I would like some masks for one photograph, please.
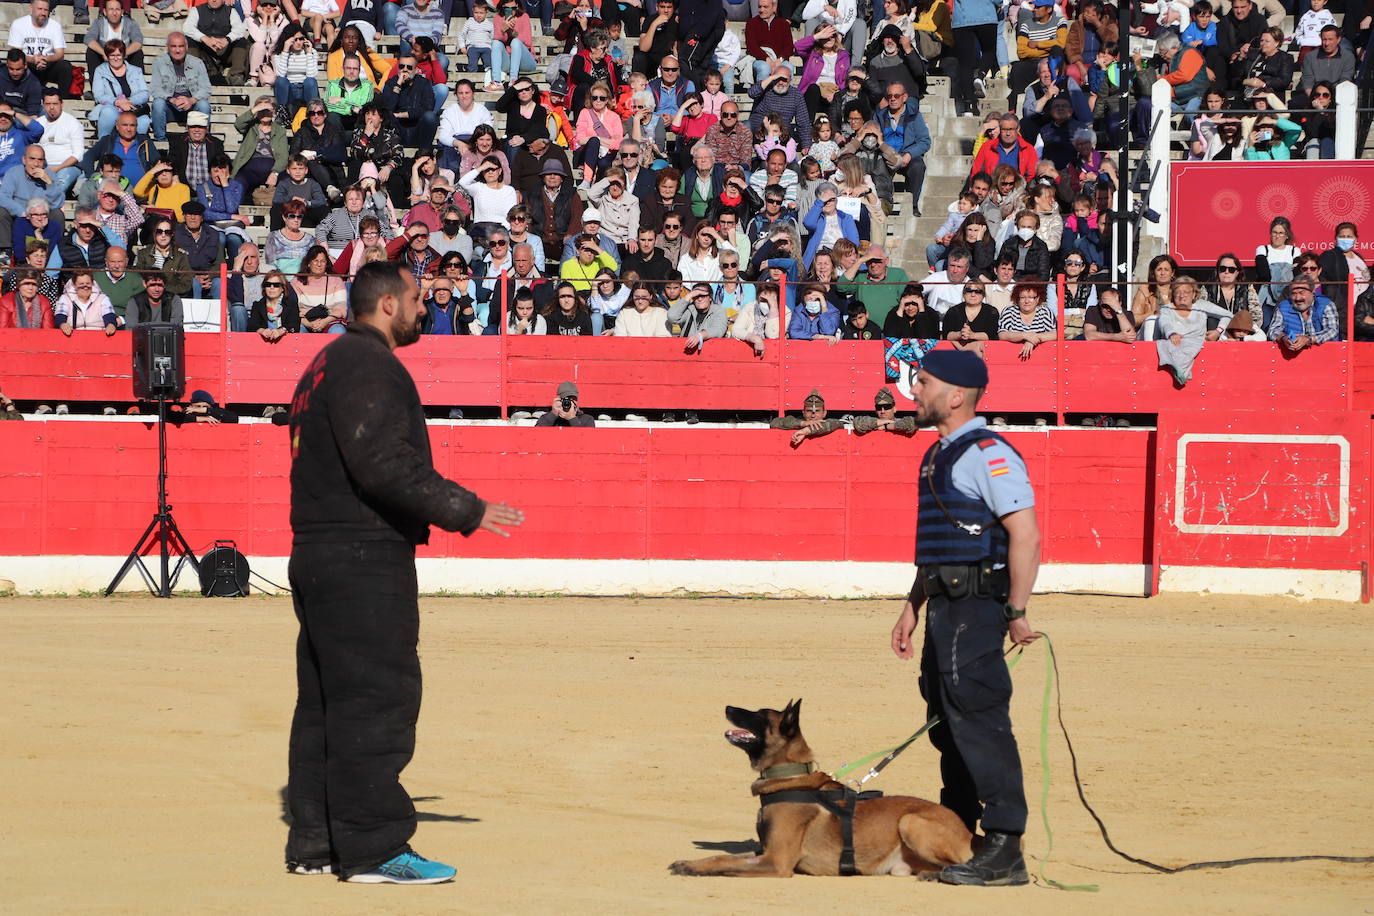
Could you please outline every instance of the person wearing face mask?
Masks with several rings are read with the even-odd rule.
[[[455,206],[447,205],[441,209],[437,232],[431,234],[430,247],[443,256],[453,251],[463,256],[465,261],[471,261],[473,253],[473,245],[471,237],[464,231],[461,212]]]
[[[771,283],[757,284],[756,295],[753,301],[745,302],[737,311],[730,333],[733,338],[744,341],[752,346],[756,356],[761,357],[765,354],[766,340],[778,338],[781,325],[781,310],[778,306],[779,292],[777,286]]]
[[[823,290],[817,287],[809,286],[802,290],[799,297],[800,307],[793,310],[787,332],[788,339],[805,340],[826,340],[830,345],[839,340],[843,318],[837,308],[829,302]]]
[[[1340,222],[1335,229],[1334,247],[1322,253],[1318,260],[1323,294],[1329,297],[1336,303],[1342,339],[1349,339],[1346,318],[1349,284],[1354,284],[1354,296],[1357,300],[1371,287],[1371,266],[1358,251],[1358,230],[1354,222]]]
[[[853,155],[858,159],[864,173],[872,177],[874,188],[880,199],[890,201],[894,192],[894,180],[900,157],[898,151],[883,141],[882,132],[875,121],[869,120],[862,125],[842,148],[842,155]]]
[[[1014,235],[1006,240],[999,252],[999,259],[1008,258],[1016,263],[1016,280],[1035,279],[1048,281],[1051,270],[1051,257],[1047,244],[1036,235],[1040,225],[1040,218],[1035,212],[1027,210],[1018,215]]]

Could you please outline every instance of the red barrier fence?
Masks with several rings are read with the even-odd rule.
[[[770,341],[762,359],[740,340],[709,340],[701,353],[687,354],[677,339],[516,336],[508,337],[427,337],[399,353],[416,379],[423,402],[433,406],[535,407],[550,404],[557,383],[573,379],[589,409],[633,409],[762,411],[797,410],[808,391],[819,388],[832,411],[871,410],[873,394],[885,383],[882,342]],[[1179,409],[1374,410],[1374,347],[1358,343],[1330,343],[1293,356],[1270,344],[1221,342],[1206,345],[1196,362],[1193,380],[1180,391],[1158,367],[1154,345],[1072,341],[1044,343],[1022,362],[1019,344],[993,342],[986,345],[992,383],[980,407],[988,411],[1049,414],[1158,413]],[[81,332],[68,338],[55,331],[0,330],[0,389],[20,401],[131,401],[129,336]],[[289,335],[273,345],[252,334],[191,334],[187,335],[188,390],[203,387],[227,404],[287,403],[303,367],[330,335]],[[899,390],[899,410],[908,406]]]
[[[918,461],[936,434],[927,430],[910,440],[882,432],[863,437],[840,433],[789,447],[790,433],[775,430],[636,428],[568,429],[437,424],[429,428],[436,467],[489,499],[504,499],[525,509],[527,522],[515,538],[463,537],[435,530],[423,557],[911,562]],[[1272,411],[1237,414],[1185,411],[1163,417],[1159,430],[1047,428],[1006,433],[1028,462],[1047,563],[1154,567],[1200,567],[1362,571],[1368,597],[1370,418],[1353,412],[1292,412],[1279,427]],[[119,556],[133,544],[153,509],[157,455],[154,424],[73,420],[0,424],[0,505],[0,556]],[[232,538],[249,557],[282,556],[290,552],[288,432],[259,424],[172,427],[169,432],[170,495],[179,524],[199,554],[216,538]]]
[[[571,429],[435,425],[430,432],[437,469],[490,499],[505,499],[525,509],[527,522],[515,538],[464,537],[435,530],[424,556],[909,562],[913,554],[917,465],[936,433],[928,430],[910,440],[887,433],[860,437],[837,433],[791,449],[786,431],[665,428]],[[0,555],[121,555],[132,546],[153,510],[157,452],[153,423],[75,421],[0,423],[0,504]],[[1148,564],[1152,512],[1151,430],[1042,430],[1008,434],[1027,461],[1037,492],[1048,562]],[[265,424],[169,427],[170,496],[180,526],[197,551],[217,537],[232,537],[249,556],[282,556],[290,550],[288,431]]]

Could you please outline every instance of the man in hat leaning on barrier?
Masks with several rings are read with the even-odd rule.
[[[890,388],[883,386],[875,395],[875,417],[861,416],[854,418],[853,428],[857,436],[880,430],[885,430],[909,437],[914,435],[918,429],[918,425],[914,417],[896,417],[895,397]]]
[[[844,420],[828,418],[824,399],[818,390],[813,388],[804,401],[802,418],[786,416],[770,420],[770,427],[776,429],[795,430],[790,442],[796,447],[807,438],[827,435],[845,427]]]
[[[902,660],[914,657],[912,639],[921,605],[926,605],[926,632],[920,665],[920,686],[930,717],[941,720],[928,734],[941,755],[941,803],[955,811],[972,831],[981,818],[984,836],[972,860],[940,870],[941,882],[989,886],[1029,883],[1021,848],[1027,813],[1019,754],[1010,721],[1011,677],[1002,656],[1003,638],[1024,646],[1038,638],[1026,619],[1026,606],[1038,571],[1040,542],[1032,491],[1024,463],[1015,449],[974,415],[977,402],[988,383],[987,364],[973,352],[936,350],[925,356],[915,385],[916,423],[936,426],[942,437],[923,456],[920,475],[915,581],[891,634],[891,648]]]

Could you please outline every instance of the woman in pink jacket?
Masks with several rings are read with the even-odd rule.
[[[831,99],[843,84],[850,67],[850,56],[841,46],[841,35],[833,25],[827,25],[817,30],[812,36],[800,38],[795,44],[796,52],[805,58],[801,77],[798,86],[806,101],[808,110],[815,112],[828,110]]]

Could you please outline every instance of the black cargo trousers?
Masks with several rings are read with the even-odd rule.
[[[1021,762],[1009,715],[1012,681],[1002,653],[1007,631],[1001,600],[971,596],[955,600],[941,594],[930,598],[926,608],[926,630],[921,662],[920,690],[927,703],[927,718],[938,716],[943,720],[929,731],[931,742],[940,753],[943,785],[939,802],[954,811],[972,832],[981,817],[984,832],[992,830],[1015,834],[1024,834],[1027,817]]]
[[[300,630],[297,645],[298,696],[291,728],[286,802],[291,820],[286,860],[311,865],[334,864],[341,878],[366,871],[406,851],[416,828],[416,811],[398,777],[413,756],[421,696],[421,674],[417,650],[419,621],[414,547],[398,540],[294,545],[288,571]]]

